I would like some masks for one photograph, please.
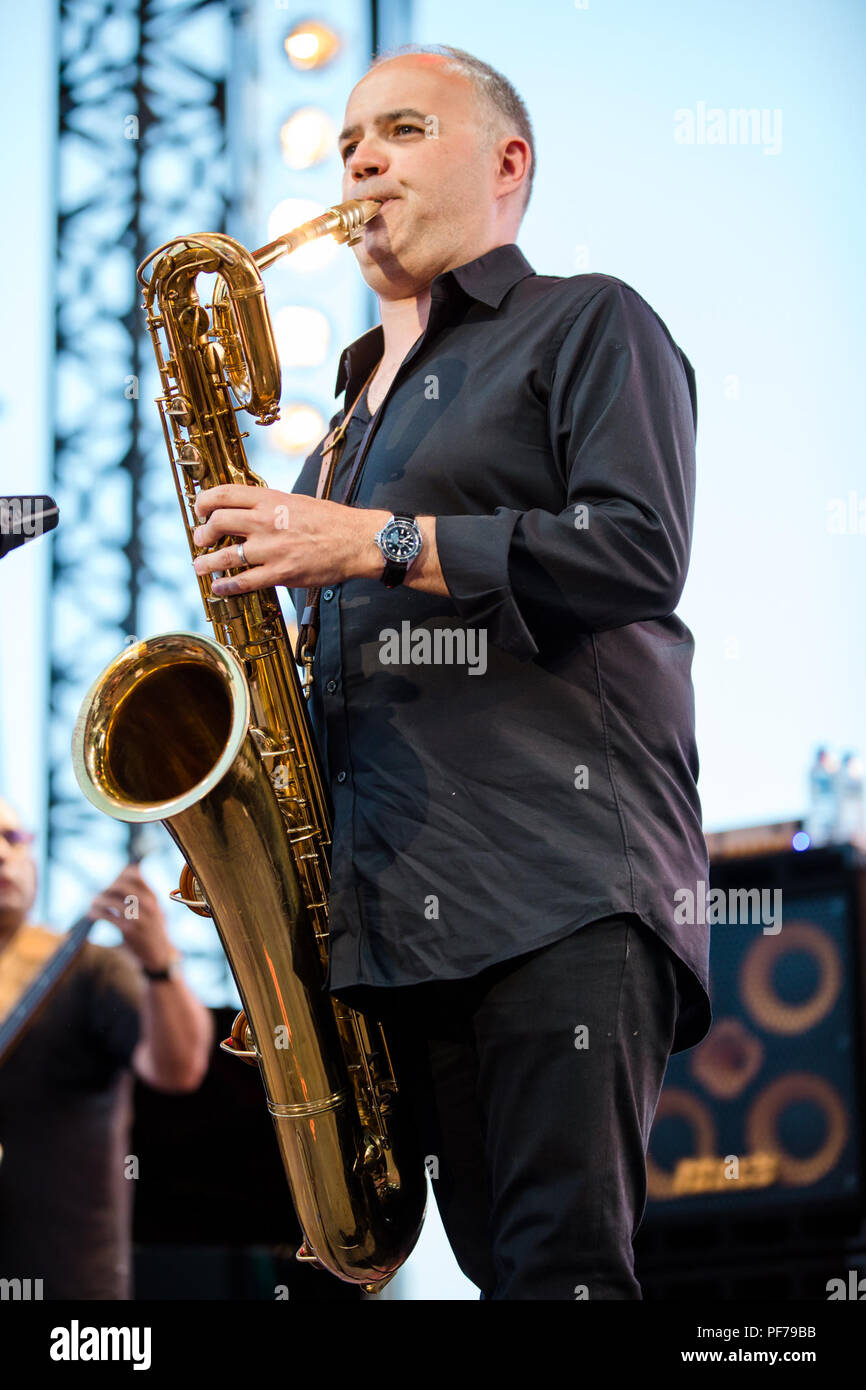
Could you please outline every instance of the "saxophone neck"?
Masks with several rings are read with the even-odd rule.
[[[199,354],[212,376],[225,376],[238,403],[265,425],[279,418],[281,369],[261,275],[253,255],[237,240],[218,232],[181,237],[157,249],[138,269],[138,278],[144,289],[151,330],[164,327],[169,340],[171,360],[180,371],[180,389],[189,388],[198,375],[194,370],[183,370],[180,364]],[[212,321],[200,303],[195,283],[200,274],[216,275],[212,299]],[[144,274],[149,264],[154,263],[149,278]]]
[[[331,234],[338,243],[352,244],[360,239],[362,226],[379,213],[379,199],[352,200],[336,206],[255,251],[248,251],[240,242],[223,233],[208,233],[178,238],[158,248],[137,269],[152,323],[170,322],[174,348],[194,340],[203,351],[208,335],[218,341],[225,376],[238,403],[264,426],[278,420],[281,385],[280,362],[266,301],[261,271],[307,243]],[[203,320],[195,285],[198,274],[216,274],[212,303],[212,322],[203,333]],[[152,266],[149,278],[144,274]]]
[[[290,254],[305,244],[328,234],[332,235],[338,244],[353,244],[360,239],[362,226],[378,213],[381,205],[380,200],[365,199],[349,201],[331,208],[322,214],[255,251],[253,257],[259,270],[265,270],[283,256]]]

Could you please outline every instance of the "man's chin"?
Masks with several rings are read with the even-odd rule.
[[[383,219],[376,219],[364,227],[361,241],[358,245],[358,249],[369,254],[394,247],[395,242],[399,242],[400,238],[395,236],[395,230],[388,226]]]
[[[0,902],[0,944],[18,930],[25,922],[27,915],[21,904],[14,905]]]
[[[360,271],[370,287],[375,289],[377,284],[381,284],[383,277],[389,281],[394,278],[403,278],[405,272],[401,264],[399,249],[390,239],[365,240],[363,246],[354,247]]]

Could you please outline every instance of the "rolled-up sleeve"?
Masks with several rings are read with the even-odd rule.
[[[489,640],[521,660],[532,660],[549,634],[564,631],[594,632],[670,615],[677,606],[688,570],[694,502],[696,406],[694,371],[650,306],[630,287],[614,280],[593,295],[553,347],[549,379],[548,424],[552,462],[562,479],[565,504],[559,512],[498,507],[492,515],[439,516],[436,520],[437,549],[445,583],[463,621],[487,631]]]

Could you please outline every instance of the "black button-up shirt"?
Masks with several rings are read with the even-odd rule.
[[[512,243],[433,279],[428,326],[402,363],[375,421],[354,503],[361,507],[435,516],[439,558],[450,598],[358,578],[323,590],[311,713],[334,805],[329,987],[351,1000],[351,986],[391,986],[462,977],[556,940],[607,914],[634,912],[668,943],[684,966],[677,1050],[698,1041],[709,1027],[707,926],[677,924],[675,893],[709,879],[698,794],[690,631],[674,613],[688,569],[694,496],[696,403],[694,371],[658,316],[631,287],[608,275],[540,276]],[[336,386],[351,404],[384,348],[378,326],[343,351]],[[331,496],[339,501],[369,415],[361,404],[353,415]],[[322,445],[309,456],[293,490],[315,495]]]

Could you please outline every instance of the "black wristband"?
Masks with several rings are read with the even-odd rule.
[[[165,968],[154,970],[142,967],[143,972],[148,981],[153,982],[159,982],[170,981],[176,977],[178,973],[180,962],[179,958],[176,958]]]
[[[390,561],[386,561],[382,573],[381,579],[386,588],[394,588],[402,584],[407,572],[408,567],[406,563]]]

